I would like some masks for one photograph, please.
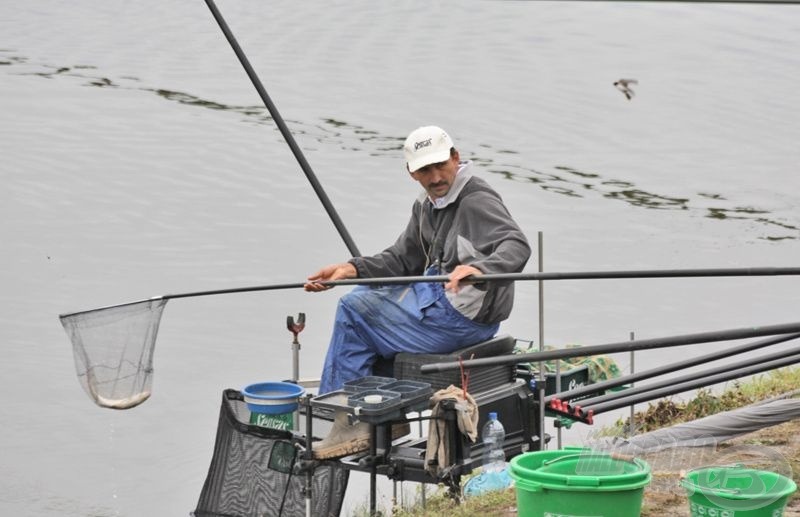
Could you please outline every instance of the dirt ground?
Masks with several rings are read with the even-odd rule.
[[[690,516],[689,501],[685,489],[678,484],[682,473],[691,469],[706,466],[741,464],[761,470],[771,471],[793,478],[797,483],[800,479],[800,419],[760,430],[712,447],[677,448],[639,456],[651,465],[653,476],[652,481],[645,490],[642,517],[653,517]],[[800,517],[800,497],[796,493],[790,499],[784,512],[784,517]]]

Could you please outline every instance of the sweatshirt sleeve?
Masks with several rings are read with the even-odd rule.
[[[425,265],[425,255],[419,236],[419,229],[421,205],[417,200],[413,205],[411,218],[406,228],[392,245],[380,253],[367,257],[355,257],[349,260],[356,268],[359,278],[394,277],[421,274]]]
[[[454,262],[472,265],[486,274],[521,272],[531,255],[531,249],[525,236],[508,211],[499,196],[486,192],[475,192],[465,197],[461,202],[461,213],[452,236],[458,240],[455,247],[458,257],[451,257]]]

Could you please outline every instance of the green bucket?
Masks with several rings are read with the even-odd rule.
[[[796,491],[796,483],[791,479],[773,472],[757,470],[740,465],[707,467],[691,470],[681,479],[681,484],[688,493],[691,516],[744,517],[780,517],[790,495]]]
[[[518,512],[519,517],[639,517],[641,510],[644,488],[651,480],[650,466],[642,460],[619,458],[606,453],[596,452],[586,449],[568,449],[562,450],[528,452],[514,457],[510,463],[509,472],[515,483]]]

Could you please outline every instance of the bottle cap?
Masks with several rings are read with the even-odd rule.
[[[490,412],[489,415],[489,419],[492,420],[497,420],[497,413],[495,412]]]

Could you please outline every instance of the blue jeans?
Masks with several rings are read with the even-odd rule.
[[[409,285],[387,286],[378,287],[358,286],[339,300],[332,336],[328,349],[321,378],[320,394],[341,389],[344,382],[371,375],[374,362],[378,357],[391,358],[400,352],[419,353],[447,353],[492,338],[496,333],[500,324],[483,324],[475,322],[461,314],[448,302],[441,283],[416,283]],[[425,274],[439,274],[430,270]]]

